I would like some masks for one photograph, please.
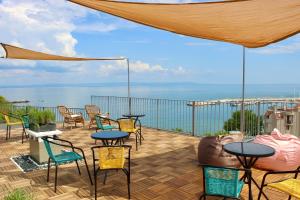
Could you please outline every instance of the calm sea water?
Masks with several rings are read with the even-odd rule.
[[[29,100],[31,105],[44,106],[56,106],[61,104],[73,107],[81,107],[91,102],[91,95],[108,96],[127,96],[127,88],[124,84],[119,86],[115,85],[107,85],[103,86],[99,85],[92,85],[88,86],[84,85],[68,86],[39,86],[17,87],[0,87],[0,95],[7,97],[10,100]],[[241,85],[216,85],[194,84],[182,83],[184,84],[142,84],[140,85],[136,84],[130,89],[133,97],[161,98],[172,99],[197,100],[205,100],[229,98],[241,98]],[[246,97],[298,97],[300,93],[300,84],[298,85],[246,85]]]

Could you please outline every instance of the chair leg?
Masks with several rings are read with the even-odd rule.
[[[132,198],[131,197],[130,188],[130,173],[127,174],[127,178],[128,192],[128,199]]]
[[[9,126],[9,140],[11,137],[11,126]]]
[[[75,161],[76,163],[79,175],[81,175],[80,168],[77,160]]]
[[[105,185],[106,184],[107,174],[109,172],[105,171],[104,174],[105,172],[104,177],[103,184]]]
[[[55,168],[55,186],[54,184],[55,190],[54,188],[56,194],[57,180],[57,174],[58,166],[56,163]]]
[[[48,160],[48,164],[47,177],[47,182],[49,182],[50,166],[50,156]]]
[[[25,131],[24,127],[23,129],[22,136],[22,145],[23,143]]]
[[[138,135],[136,134],[135,133],[136,137],[136,151],[138,151]]]
[[[95,200],[97,200],[97,173],[98,172],[94,171],[94,191],[95,195],[94,193],[95,197]]]
[[[6,140],[8,140],[9,127],[7,124],[6,131]]]
[[[203,194],[199,197],[199,200],[203,200],[202,199],[206,200],[206,196],[207,195]]]
[[[87,171],[91,184],[92,186],[93,184],[90,172],[88,166],[87,162],[85,157],[84,156],[84,160],[86,167]]]

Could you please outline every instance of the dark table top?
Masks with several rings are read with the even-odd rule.
[[[121,116],[130,118],[133,117],[143,117],[146,115],[144,114],[124,114]]]
[[[129,134],[125,132],[119,131],[100,131],[102,132],[97,132],[92,134],[91,137],[91,138],[101,140],[114,140],[123,138],[128,137]]]
[[[274,155],[275,151],[273,148],[266,145],[248,142],[233,142],[235,143],[231,143],[224,145],[224,150],[228,153],[238,156],[251,157],[268,157]]]

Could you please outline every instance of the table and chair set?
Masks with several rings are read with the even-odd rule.
[[[146,116],[142,114],[125,114],[120,118],[116,120],[110,119],[108,113],[102,114],[100,113],[100,109],[92,105],[86,105],[86,111],[90,118],[89,129],[96,125],[96,132],[92,133],[90,137],[95,140],[95,145],[97,140],[101,141],[103,145],[99,145],[91,147],[93,158],[93,168],[94,182],[92,179],[89,169],[84,151],[81,148],[74,146],[72,142],[57,137],[63,132],[59,130],[40,132],[36,132],[29,129],[29,121],[28,116],[24,115],[24,117],[4,115],[7,122],[7,128],[6,139],[10,138],[10,132],[11,126],[18,125],[23,127],[22,136],[22,144],[24,137],[29,138],[30,148],[30,156],[39,163],[47,163],[47,182],[49,182],[50,174],[50,167],[55,165],[54,191],[57,192],[58,169],[60,165],[62,165],[75,162],[78,170],[79,175],[81,175],[79,164],[80,161],[84,162],[91,185],[94,185],[95,191],[95,199],[97,199],[97,176],[103,171],[105,176],[103,182],[105,184],[108,172],[112,170],[120,170],[124,172],[127,178],[128,192],[128,197],[130,200],[130,159],[131,145],[126,145],[124,140],[128,139],[131,134],[135,135],[136,150],[138,150],[138,145],[141,145],[143,137],[142,136],[142,128],[140,118]],[[63,117],[63,128],[65,128],[65,124],[70,124],[70,128],[72,129],[72,124],[76,125],[80,122],[84,127],[84,120],[81,114],[74,114],[69,109],[64,106],[58,106],[58,109]],[[16,123],[9,120],[10,118],[17,118]]]
[[[300,165],[298,169],[287,171],[267,171],[264,175],[261,184],[258,184],[252,176],[252,169],[258,159],[275,155],[275,149],[269,146],[251,142],[234,142],[223,145],[224,151],[235,156],[238,160],[242,167],[242,168],[223,167],[207,165],[202,165],[203,173],[203,193],[199,199],[206,199],[206,196],[221,196],[227,198],[240,199],[240,194],[245,184],[248,185],[248,200],[253,200],[252,187],[252,182],[259,189],[258,200],[260,200],[262,195],[267,199],[269,199],[263,190],[266,187],[270,187],[289,195],[289,200],[293,197],[300,199],[300,180],[296,178],[300,172]],[[295,175],[291,178],[286,178],[276,182],[266,183],[267,176],[274,174],[288,174]],[[238,172],[243,172],[242,177]]]

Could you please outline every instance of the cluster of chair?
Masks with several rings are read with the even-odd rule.
[[[48,163],[47,178],[47,182],[49,182],[50,170],[51,162],[54,163],[55,169],[55,176],[54,189],[56,193],[57,187],[57,173],[59,165],[67,164],[72,162],[76,163],[79,175],[81,175],[80,168],[78,162],[80,161],[84,161],[89,178],[91,185],[94,185],[94,191],[95,199],[97,199],[97,177],[100,173],[104,171],[105,175],[103,182],[105,184],[107,176],[107,172],[113,170],[122,170],[125,174],[127,178],[128,196],[130,200],[130,157],[131,147],[130,145],[110,146],[94,146],[91,148],[93,157],[93,165],[94,183],[92,180],[89,169],[87,163],[84,151],[80,148],[76,147],[69,141],[57,138],[56,137],[52,138],[47,137],[43,137],[43,139],[47,152],[49,156]],[[55,154],[52,149],[52,145],[60,146],[67,149],[62,151],[60,154]],[[95,155],[98,150],[98,156]],[[125,164],[127,160],[127,165]]]
[[[219,196],[227,198],[239,199],[244,183],[240,176],[240,171],[245,171],[245,169],[213,166],[207,165],[202,165],[203,177],[203,193],[199,199],[206,199],[206,196]],[[289,200],[293,197],[300,199],[300,180],[297,179],[300,172],[300,165],[299,168],[295,170],[287,171],[270,171],[264,174],[259,193],[258,200],[261,199],[262,194],[266,199],[269,199],[263,190],[266,187],[276,189],[289,195]],[[284,176],[279,180],[275,182],[266,182],[267,178],[271,175],[279,175],[277,174],[293,175],[293,177],[288,178]]]
[[[95,126],[96,131],[100,130],[105,131],[117,129],[121,131],[129,133],[129,135],[134,134],[135,136],[136,149],[138,149],[138,144],[140,144],[141,145],[143,137],[142,135],[141,128],[141,124],[140,122],[130,118],[120,118],[116,120],[110,119],[110,117],[109,113],[101,113],[100,108],[95,105],[86,105],[85,108],[87,114],[90,120],[88,127],[89,129],[94,127]],[[74,124],[76,128],[77,123],[81,123],[84,127],[84,118],[82,114],[83,113],[72,113],[67,107],[63,106],[58,106],[58,109],[60,113],[63,117],[63,129],[65,126],[65,124],[71,124],[71,130],[72,128],[73,123]]]

